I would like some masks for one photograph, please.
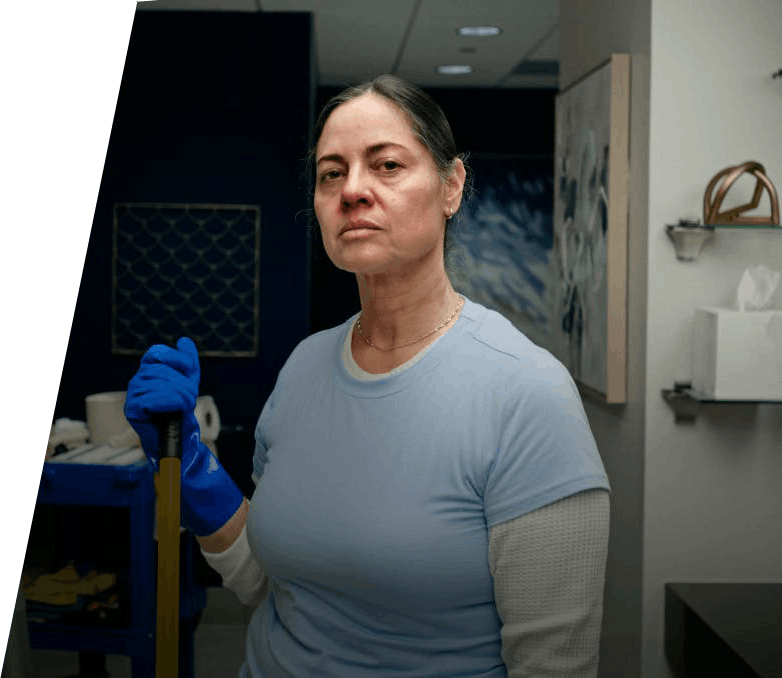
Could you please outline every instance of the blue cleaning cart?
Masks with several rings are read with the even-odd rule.
[[[28,627],[31,648],[87,653],[124,655],[131,657],[132,678],[152,678],[155,667],[156,612],[156,583],[155,498],[154,471],[144,462],[125,466],[45,462],[37,502],[41,505],[107,507],[119,507],[128,511],[129,560],[125,580],[127,584],[127,623],[120,628],[50,622],[29,621]],[[195,583],[193,563],[197,545],[191,533],[183,533],[181,543],[179,673],[182,678],[194,678],[193,637],[197,619],[206,602],[206,590]],[[69,529],[91,529],[87,526],[73,524]]]

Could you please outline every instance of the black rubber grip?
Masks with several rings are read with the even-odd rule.
[[[180,413],[172,413],[160,416],[159,426],[160,444],[160,458],[177,458],[181,459],[181,426],[182,418]]]

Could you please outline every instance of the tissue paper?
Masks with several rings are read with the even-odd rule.
[[[771,302],[782,277],[779,273],[761,264],[747,268],[741,278],[736,292],[737,308],[740,312],[750,311],[758,311],[767,309],[771,306]]]

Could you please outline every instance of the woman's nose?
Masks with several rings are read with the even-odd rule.
[[[369,178],[363,170],[356,168],[351,168],[345,178],[342,188],[342,200],[345,207],[349,207],[358,203],[369,203],[371,200],[371,193],[369,187]]]

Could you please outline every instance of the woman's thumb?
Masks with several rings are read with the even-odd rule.
[[[181,337],[176,344],[176,348],[190,358],[192,365],[192,373],[200,377],[200,367],[198,353],[195,343],[189,337]]]

